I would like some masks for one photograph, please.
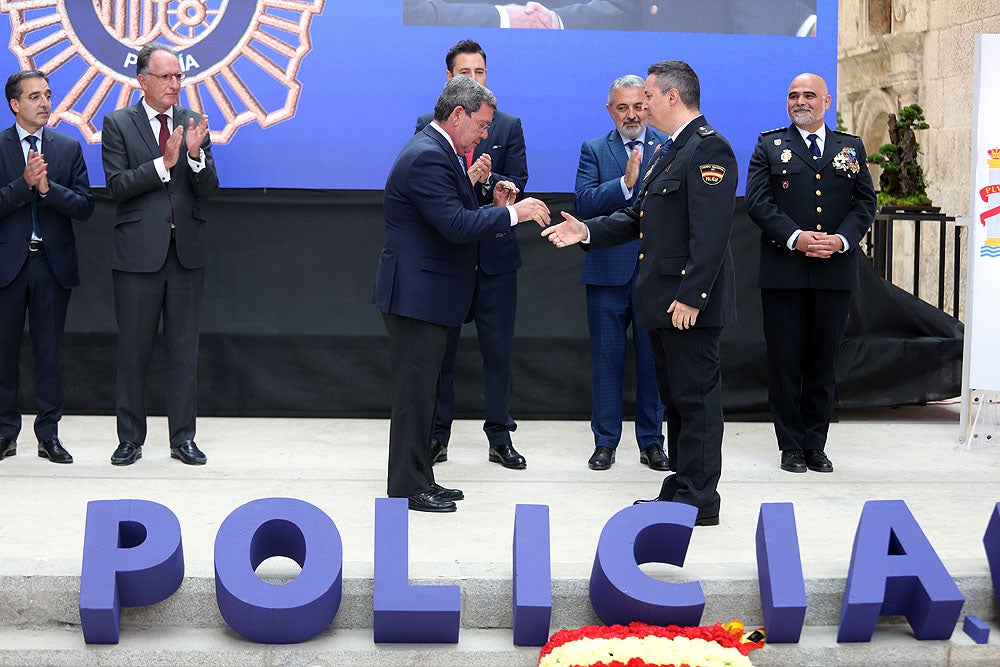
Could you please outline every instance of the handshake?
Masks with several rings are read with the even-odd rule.
[[[540,3],[532,1],[523,5],[515,4],[502,5],[502,9],[506,11],[510,21],[510,28],[561,29],[561,23],[557,14]]]

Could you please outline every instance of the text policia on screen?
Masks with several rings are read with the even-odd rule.
[[[219,612],[231,628],[252,642],[296,644],[322,632],[336,617],[342,596],[343,544],[334,521],[316,506],[293,498],[264,498],[240,506],[224,520],[216,535],[214,561]],[[965,600],[904,502],[900,500],[866,501],[858,523],[844,592],[838,642],[869,642],[880,616],[904,615],[918,640],[949,639],[955,627]],[[149,605],[170,597],[183,581],[184,569],[180,523],[166,506],[146,500],[101,500],[88,503],[78,610],[86,643],[104,644],[119,642],[121,607]],[[639,568],[649,562],[683,565],[696,517],[696,508],[670,501],[626,507],[608,520],[599,538],[590,583],[591,604],[604,624],[698,625],[706,603],[700,582],[669,583],[652,578]],[[408,584],[408,515],[406,499],[380,498],[375,501],[373,640],[379,642],[458,643],[460,620],[459,586],[415,586]],[[768,643],[798,643],[807,606],[793,506],[790,502],[761,504],[755,537],[760,593]],[[517,504],[513,535],[513,644],[540,647],[548,639],[552,605],[548,506]],[[296,578],[282,585],[265,582],[254,573],[258,565],[273,556],[289,557],[303,568]],[[1000,502],[989,519],[983,541],[995,589],[1000,581]]]

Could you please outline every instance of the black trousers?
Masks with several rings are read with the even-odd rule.
[[[143,446],[147,432],[146,387],[150,361],[161,316],[166,344],[167,384],[166,401],[170,445],[178,446],[195,437],[199,327],[204,285],[204,269],[188,269],[182,266],[177,258],[175,242],[171,241],[165,264],[158,271],[150,273],[113,271],[113,280],[116,316],[118,328],[116,416],[119,441],[130,441]]]
[[[763,289],[761,293],[763,324],[768,360],[768,399],[780,450],[807,449],[824,450],[834,402],[836,364],[840,345],[845,332],[851,301],[851,291],[806,289],[788,290]]]
[[[717,488],[721,474],[722,462],[723,419],[719,346],[721,327],[697,327],[686,330],[667,328],[649,330],[649,337],[652,345],[660,394],[664,406],[667,425],[667,452],[674,475],[665,478],[660,495],[661,499],[688,504],[699,508],[699,517],[719,515],[721,503]]]
[[[43,250],[29,253],[20,271],[9,284],[0,288],[0,436],[16,439],[21,429],[21,415],[19,407],[19,362],[26,312],[31,336],[35,363],[35,386],[37,409],[34,430],[39,441],[56,436],[65,403],[60,374],[60,349],[71,291],[60,284],[52,272]]]
[[[435,482],[430,457],[430,443],[434,420],[438,381],[444,355],[448,327],[408,317],[382,312],[389,340],[391,412],[388,458],[387,493],[388,497],[406,497],[426,491]]]

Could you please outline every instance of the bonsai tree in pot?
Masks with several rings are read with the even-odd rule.
[[[929,129],[920,105],[912,104],[901,109],[898,114],[891,114],[887,122],[891,142],[880,147],[878,152],[868,157],[868,162],[879,165],[882,169],[879,179],[880,190],[877,195],[879,204],[893,207],[904,206],[926,206],[931,204],[926,192],[927,181],[917,159],[920,148],[915,136],[915,130]]]

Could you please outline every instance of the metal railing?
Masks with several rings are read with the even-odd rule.
[[[881,207],[865,239],[865,253],[878,274],[887,280],[960,319],[964,309],[962,282],[962,268],[964,264],[964,226],[956,223],[956,217],[941,214],[939,207]],[[935,286],[933,278],[926,278],[929,266],[932,272],[934,261],[924,250],[928,234],[932,234],[930,245],[936,245],[936,290],[930,290]],[[909,276],[899,274],[909,267]],[[898,233],[904,224],[906,233]],[[950,293],[951,303],[946,298]],[[897,257],[901,252],[904,258]]]

